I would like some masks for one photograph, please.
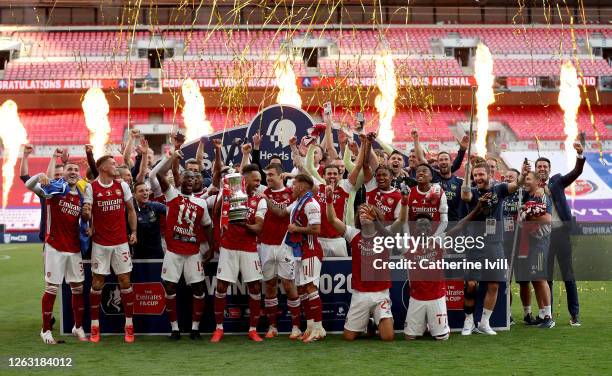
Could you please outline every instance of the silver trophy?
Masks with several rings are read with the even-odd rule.
[[[246,205],[248,198],[247,194],[243,190],[242,184],[243,178],[240,173],[236,173],[234,169],[230,167],[229,173],[225,176],[227,180],[230,190],[230,195],[229,199],[230,203],[229,216],[229,223],[242,223],[246,221],[248,210]]]

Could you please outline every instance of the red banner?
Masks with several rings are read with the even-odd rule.
[[[51,79],[47,80],[0,80],[0,92],[33,91],[58,91],[85,90],[92,87],[99,87],[103,89],[117,89],[122,90],[127,89],[128,83],[126,79]],[[467,87],[477,85],[473,76],[428,76],[424,77],[398,77],[398,85],[403,86],[432,87]],[[297,86],[303,89],[330,88],[340,86],[346,86],[350,87],[361,86],[371,87],[376,86],[376,78],[372,77],[350,78],[330,77],[303,77],[296,80]],[[210,89],[229,87],[246,86],[252,88],[267,88],[276,86],[276,78],[259,77],[244,80],[231,78],[199,78],[195,79],[201,88]],[[517,87],[532,87],[537,85],[537,77],[507,77],[507,85]],[[183,78],[162,79],[162,88],[177,89],[181,87]],[[596,86],[598,77],[584,77],[578,79],[581,85],[583,81],[586,86]]]
[[[0,80],[0,92],[7,91],[33,91],[42,90],[46,91],[63,90],[77,90],[88,89],[92,87],[99,87],[105,89],[120,89],[127,88],[127,80],[107,79],[84,79],[80,80],[74,79],[50,79],[46,80]]]
[[[135,295],[134,310],[134,314],[145,315],[161,315],[165,308],[165,291],[163,285],[158,282],[151,282],[147,283],[134,283],[133,287]]]

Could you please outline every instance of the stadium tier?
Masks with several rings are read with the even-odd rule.
[[[404,54],[430,54],[434,51],[433,42],[440,39],[475,38],[485,42],[494,54],[539,54],[570,53],[573,49],[571,35],[567,29],[540,27],[455,27],[425,28],[390,28],[382,31],[385,42],[393,51]],[[185,30],[167,30],[157,34],[164,42],[181,43],[185,45],[187,54],[192,55],[277,54],[283,42],[303,36],[305,30],[298,30],[289,34],[283,31],[271,30],[229,30],[225,31]],[[0,37],[23,42],[23,55],[29,57],[60,57],[80,55],[97,56],[124,55],[132,38],[131,32],[90,31],[16,32],[0,32]],[[347,28],[343,30],[312,30],[309,36],[316,39],[321,38],[336,44],[341,54],[355,54],[374,53],[382,45],[380,31]],[[599,28],[575,29],[576,41],[585,41],[588,33],[590,39],[596,36],[611,37],[612,33],[609,29]],[[149,41],[153,34],[145,31],[137,31],[134,35],[134,41]]]
[[[82,111],[77,109],[56,111],[36,110],[27,110],[20,113],[21,119],[27,130],[30,141],[36,144],[52,145],[57,144],[84,144],[88,142],[89,133],[85,125],[85,121]],[[563,126],[563,112],[557,108],[544,108],[536,106],[516,106],[498,107],[492,106],[490,110],[491,120],[509,126],[519,140],[532,140],[535,136],[543,140],[560,140],[564,139]],[[410,141],[410,131],[414,126],[419,130],[421,139],[429,141],[447,141],[455,139],[450,127],[460,122],[469,121],[469,114],[463,110],[447,107],[437,107],[430,111],[398,109],[393,120],[393,127],[396,136],[395,141],[399,142]],[[240,114],[222,109],[207,109],[207,118],[216,132],[238,124],[248,124],[258,112],[257,108],[244,108]],[[109,117],[111,128],[110,142],[117,144],[122,142],[127,121],[127,110],[110,110]],[[612,123],[612,109],[604,107],[594,107],[593,112],[596,126],[602,139],[612,139],[606,125]],[[159,114],[161,110],[133,109],[130,116],[132,125],[148,124],[150,113]],[[594,138],[594,133],[587,108],[580,110],[578,119],[579,129],[587,133],[587,137]],[[172,110],[162,111],[162,123],[183,125],[183,119],[179,108],[175,114]],[[336,114],[337,122],[353,123],[354,115],[346,115]],[[366,111],[365,115],[367,119],[374,119],[378,116],[375,111]]]

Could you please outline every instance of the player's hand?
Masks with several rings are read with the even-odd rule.
[[[524,161],[522,167],[522,171],[521,173],[523,177],[525,176],[531,171],[531,167],[529,161]]]
[[[88,227],[86,230],[86,234],[88,237],[92,237],[93,235],[93,229],[92,227]]]
[[[137,242],[137,234],[134,232],[130,234],[128,242],[131,245],[135,245]]]
[[[367,136],[365,134],[361,133],[358,136],[359,140],[362,145],[366,143],[364,142],[367,142]]]
[[[376,133],[372,132],[368,133],[366,137],[367,137],[367,141],[371,143],[373,143],[376,139]]]
[[[287,179],[290,179],[294,177],[294,175],[289,172],[282,172],[280,176],[283,181]]]
[[[130,132],[130,137],[133,137],[131,138],[136,139],[140,137],[140,131],[141,130],[132,128]]]
[[[199,142],[204,145],[209,141],[209,140],[208,136],[202,136],[201,138],[200,136]]]
[[[469,145],[469,137],[468,135],[464,135],[459,142],[460,148],[462,150],[467,150],[467,149]]]
[[[212,248],[210,248],[204,253],[203,258],[203,263],[205,264],[211,261],[214,256],[214,252],[213,252]]]
[[[39,179],[39,184],[42,186],[48,186],[50,182],[50,178],[45,174],[43,174]]]
[[[56,158],[60,157],[62,156],[64,151],[60,148],[56,148],[53,154],[53,157]]]
[[[418,141],[419,139],[418,130],[415,128],[413,128],[411,132],[411,137],[412,137],[414,141]]]
[[[140,144],[136,147],[136,152],[141,155],[144,156],[146,156],[148,151],[148,141],[144,137],[140,140]]]
[[[577,141],[573,143],[573,146],[577,153],[577,154],[582,155],[584,151],[584,149],[582,145],[579,141]]]
[[[289,223],[288,229],[287,229],[289,233],[297,233],[298,231],[299,226],[293,223],[292,222],[290,225]]]
[[[260,148],[261,142],[262,139],[261,136],[259,132],[258,132],[253,135],[253,147],[257,150],[261,149]]]
[[[243,155],[250,154],[250,153],[252,149],[252,145],[250,143],[246,143],[242,145],[242,151]]]
[[[91,144],[86,144],[85,146],[85,150],[87,154],[93,153],[93,145]]]
[[[208,190],[208,195],[210,196],[214,196],[218,194],[219,192],[219,188],[216,187],[211,185],[211,186]]]
[[[221,139],[217,138],[216,138],[212,140],[214,148],[217,149],[221,149],[222,145],[222,143]]]
[[[326,203],[333,203],[333,192],[334,190],[332,186],[328,185],[327,185],[325,189]]]
[[[61,160],[63,164],[66,164],[68,161],[69,157],[69,153],[67,148],[64,148],[60,157]]]
[[[172,155],[172,158],[182,160],[184,157],[184,155],[182,151],[180,150],[175,150]]]
[[[288,141],[291,146],[296,146],[297,144],[297,139],[294,135],[293,137],[291,137]]]
[[[348,146],[349,150],[354,154],[357,155],[359,151],[359,147],[355,141],[349,141]]]
[[[82,209],[82,214],[87,215],[91,214],[91,210],[92,208],[90,203],[84,203]]]
[[[488,205],[490,201],[492,196],[491,192],[487,192],[479,198],[477,205],[477,209],[481,209]]]
[[[23,147],[23,158],[28,158],[30,154],[32,154],[34,150],[33,145],[31,144],[25,144]]]

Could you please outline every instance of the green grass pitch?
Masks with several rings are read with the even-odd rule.
[[[558,325],[551,330],[524,327],[521,322],[522,312],[516,290],[512,315],[520,321],[508,332],[501,332],[495,337],[476,335],[467,338],[454,333],[445,343],[435,343],[431,338],[408,343],[399,333],[393,343],[385,343],[372,339],[359,340],[353,343],[346,343],[337,335],[331,335],[322,342],[305,345],[282,337],[259,344],[248,342],[245,336],[227,336],[221,344],[211,345],[207,340],[194,343],[186,336],[176,344],[161,336],[137,337],[135,344],[124,344],[122,337],[103,337],[99,344],[79,343],[72,337],[61,338],[67,343],[54,346],[43,345],[39,337],[41,321],[40,302],[43,286],[41,245],[0,245],[0,375],[165,375],[277,375],[310,374],[325,375],[348,374],[356,375],[409,374],[490,374],[543,375],[554,374],[593,375],[612,374],[612,305],[611,282],[579,282],[583,325],[579,328],[569,327],[562,283],[557,283],[555,289],[555,318]],[[8,357],[73,357],[72,368],[32,368],[8,369]],[[59,319],[59,298],[55,306],[55,316]],[[56,324],[56,339],[60,338]]]

